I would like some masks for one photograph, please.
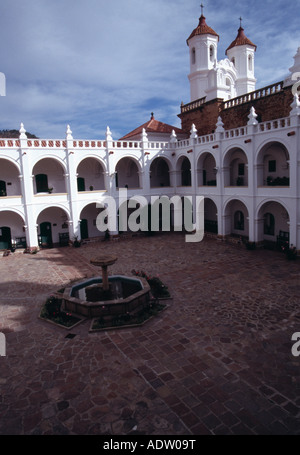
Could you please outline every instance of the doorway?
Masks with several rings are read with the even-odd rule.
[[[10,249],[12,245],[11,242],[11,229],[8,227],[1,227],[0,230],[0,249]]]
[[[53,244],[52,239],[52,234],[51,223],[49,222],[44,222],[40,224],[40,231],[39,242],[41,247],[52,247]]]
[[[87,239],[88,237],[88,223],[87,219],[82,219],[80,225],[80,229],[81,239]]]

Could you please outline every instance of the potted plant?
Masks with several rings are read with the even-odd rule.
[[[53,187],[49,187],[48,189],[48,193],[51,194],[53,191]]]
[[[246,244],[246,248],[249,250],[255,250],[256,246],[255,242],[251,241],[247,241]]]
[[[91,185],[89,188],[90,191],[93,191],[94,189],[95,188]]]
[[[77,237],[78,236],[74,237],[73,245],[76,249],[77,248],[81,246],[81,241],[77,239],[79,238]]]

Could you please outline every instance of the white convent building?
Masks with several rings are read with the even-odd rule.
[[[148,121],[119,140],[112,138],[109,128],[104,138],[97,140],[76,140],[68,126],[64,137],[59,139],[29,139],[22,123],[19,138],[0,139],[0,250],[14,246],[30,249],[68,243],[68,239],[99,239],[105,235],[97,230],[96,221],[99,210],[96,205],[108,195],[118,200],[119,190],[126,187],[128,198],[142,195],[150,202],[152,196],[193,196],[204,196],[205,231],[222,239],[240,237],[260,245],[276,245],[277,239],[286,239],[300,250],[300,109],[298,94],[292,94],[293,74],[300,71],[300,47],[295,57],[295,62],[286,80],[258,90],[255,86],[254,64],[256,47],[246,36],[242,27],[238,31],[237,38],[228,46],[225,60],[217,61],[219,35],[206,24],[202,13],[198,25],[187,40],[190,58],[190,80],[191,101],[181,105],[182,128],[178,129],[160,122],[152,115]],[[120,234],[117,229],[109,234],[116,237]]]

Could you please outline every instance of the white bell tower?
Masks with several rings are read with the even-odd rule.
[[[188,77],[190,82],[191,102],[206,96],[208,87],[208,72],[213,69],[217,60],[217,48],[219,39],[219,35],[210,27],[206,23],[206,19],[203,14],[203,5],[201,5],[201,15],[198,26],[191,34],[187,40],[187,44],[189,48],[190,56],[190,73]]]
[[[255,91],[256,83],[256,79],[254,75],[254,58],[256,49],[256,45],[251,42],[246,36],[242,27],[242,18],[240,18],[240,27],[236,38],[230,45],[226,51],[227,58],[232,62],[236,69],[237,74],[236,85],[236,90],[237,96],[240,96],[250,92]]]

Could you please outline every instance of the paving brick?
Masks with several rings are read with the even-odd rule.
[[[208,238],[196,245],[186,244],[181,233],[137,238],[119,242],[101,242],[83,246],[79,249],[69,248],[44,250],[35,255],[13,255],[0,259],[1,290],[0,299],[1,331],[7,334],[7,356],[0,365],[0,434],[109,434],[113,431],[127,435],[132,429],[130,419],[135,421],[139,430],[149,434],[300,434],[298,419],[300,402],[296,385],[299,378],[298,364],[290,353],[290,339],[296,328],[294,315],[298,308],[298,289],[300,261],[286,261],[279,251],[256,250],[252,255],[246,249]],[[111,268],[110,273],[130,275],[133,268],[145,269],[150,275],[159,274],[172,292],[173,300],[167,310],[138,329],[123,329],[89,334],[90,321],[86,321],[74,328],[75,338],[66,340],[67,331],[37,319],[41,306],[49,294],[75,280],[99,273],[88,261],[99,251],[117,254],[118,260]]]

